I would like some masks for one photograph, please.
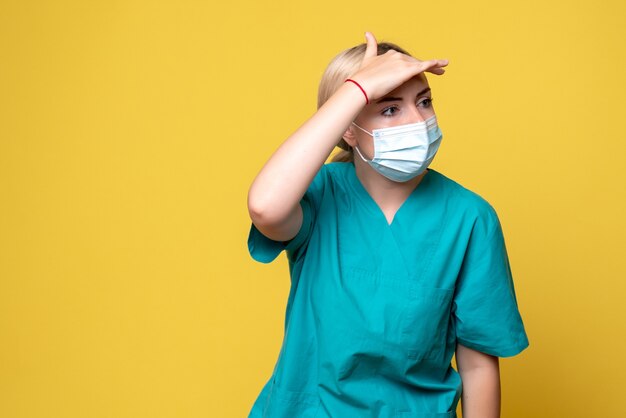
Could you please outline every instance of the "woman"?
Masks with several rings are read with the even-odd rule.
[[[291,278],[283,345],[273,373],[251,409],[250,417],[408,417],[456,417],[456,407],[462,395],[463,418],[500,417],[499,357],[516,355],[529,345],[518,308],[502,232],[496,212],[484,199],[428,167],[437,152],[442,136],[436,121],[430,89],[424,71],[441,76],[448,60],[419,61],[394,44],[378,44],[372,33],[366,33],[366,43],[342,52],[329,65],[320,83],[318,111],[284,142],[266,163],[249,189],[248,206],[252,222],[248,245],[254,259],[270,263],[284,249],[288,255]],[[323,164],[337,144],[344,150],[330,164]],[[455,352],[458,372],[450,364]]]

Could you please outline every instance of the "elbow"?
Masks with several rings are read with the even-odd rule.
[[[262,201],[259,199],[257,199],[253,194],[251,190],[248,194],[248,198],[247,203],[248,211],[251,221],[256,224],[262,221],[266,216],[267,210]]]
[[[261,225],[265,225],[271,222],[271,212],[268,213],[268,209],[258,202],[254,201],[252,202],[248,201],[248,211],[251,221],[257,226]]]
[[[249,215],[252,222],[258,227],[278,225],[283,222],[288,213],[285,213],[280,204],[269,199],[265,196],[259,196],[251,189],[248,195],[248,201],[247,203]]]

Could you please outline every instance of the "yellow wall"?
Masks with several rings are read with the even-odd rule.
[[[247,254],[246,190],[268,155],[314,110],[317,83],[324,66],[338,51],[361,41],[365,29],[404,46],[420,58],[449,58],[447,75],[430,78],[444,141],[433,167],[487,198],[497,209],[504,227],[521,310],[532,345],[522,355],[501,360],[504,418],[623,416],[626,333],[625,194],[626,138],[624,130],[626,7],[622,0],[427,1],[397,2],[354,1],[107,1],[0,1],[0,416],[8,418],[40,417],[79,418],[244,417],[272,370],[281,342],[288,279],[285,258],[268,266],[254,263]]]

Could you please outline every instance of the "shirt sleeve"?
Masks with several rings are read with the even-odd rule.
[[[254,260],[264,263],[268,263],[272,261],[285,249],[291,261],[298,259],[306,251],[307,245],[315,223],[317,212],[319,206],[329,177],[326,165],[323,165],[320,170],[316,175],[300,202],[303,215],[303,220],[300,229],[295,237],[288,241],[275,241],[265,236],[252,223],[250,230],[248,240],[248,249],[250,254]]]
[[[478,219],[474,225],[456,286],[452,309],[456,325],[457,342],[465,346],[494,356],[503,357],[514,356],[528,347],[529,343],[518,307],[510,266],[501,226],[495,211],[489,206],[487,219]]]
[[[276,241],[269,238],[264,235],[258,230],[254,224],[251,224],[248,240],[248,249],[250,254],[254,260],[264,263],[269,263],[275,259],[284,250],[292,254],[296,255],[303,250],[311,231],[313,223],[313,211],[311,203],[306,194],[300,202],[302,210],[303,216],[302,224],[296,236],[288,241]]]

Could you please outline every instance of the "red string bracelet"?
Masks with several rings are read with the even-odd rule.
[[[366,101],[366,105],[369,104],[369,99],[366,92],[365,91],[359,83],[351,79],[346,79],[345,82],[349,82],[347,81],[354,83],[363,93],[365,97]]]

